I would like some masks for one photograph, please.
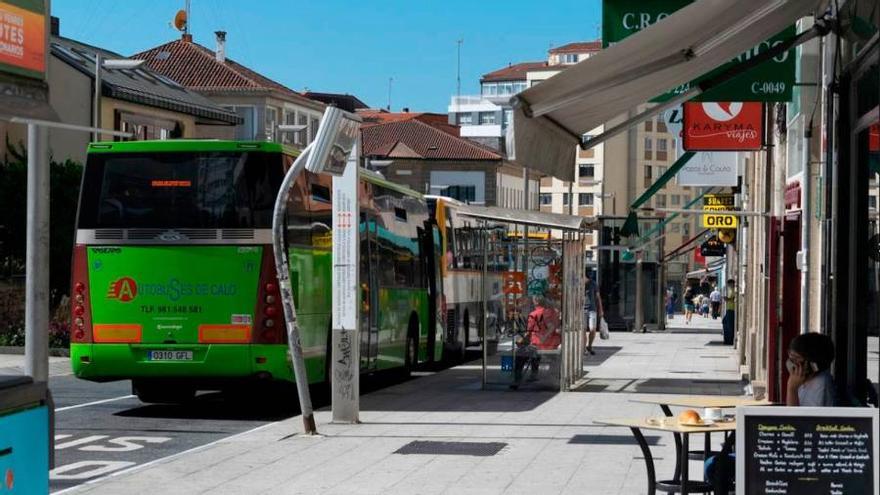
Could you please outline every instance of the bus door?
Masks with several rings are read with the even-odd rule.
[[[361,327],[360,356],[362,370],[367,372],[376,370],[379,345],[378,325],[379,293],[378,273],[379,267],[379,257],[377,237],[377,223],[375,215],[367,213],[361,213],[360,218],[362,227],[360,234],[360,279],[362,299],[360,323]]]
[[[423,228],[418,229],[420,244],[422,271],[425,277],[424,282],[428,292],[428,305],[429,325],[427,331],[427,361],[433,363],[438,325],[442,329],[441,307],[443,290],[442,285],[443,280],[439,265],[442,256],[439,230],[435,221],[426,220]]]

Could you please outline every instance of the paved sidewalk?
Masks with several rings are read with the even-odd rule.
[[[22,354],[0,354],[0,375],[17,375],[24,374],[25,362],[25,356]],[[55,376],[68,375],[72,374],[69,357],[61,357],[49,356],[49,376]]]
[[[134,493],[193,494],[293,493],[374,494],[556,494],[644,494],[647,476],[643,458],[628,429],[594,425],[593,419],[624,416],[645,417],[660,414],[658,406],[629,402],[637,395],[663,393],[700,394],[738,394],[743,392],[733,348],[721,345],[720,321],[703,320],[663,333],[612,333],[610,340],[598,342],[597,355],[589,357],[587,382],[579,391],[560,394],[520,391],[479,391],[479,362],[429,375],[361,397],[361,425],[332,425],[328,409],[316,413],[321,437],[294,435],[302,426],[300,417],[292,418],[94,483],[75,489],[75,493],[104,494]],[[485,456],[394,453],[402,447],[416,440],[500,443],[501,452]],[[659,478],[671,478],[674,446],[671,436],[648,432]],[[692,476],[700,476],[701,464],[695,461],[691,465]]]

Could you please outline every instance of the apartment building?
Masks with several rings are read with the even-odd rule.
[[[480,80],[480,95],[453,96],[448,109],[449,123],[459,126],[461,137],[467,138],[506,154],[505,136],[511,119],[512,111],[509,101],[511,97],[528,87],[527,77],[530,71],[543,69],[548,66],[547,61],[515,63],[483,75]]]

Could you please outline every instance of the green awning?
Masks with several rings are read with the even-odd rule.
[[[669,169],[660,177],[640,196],[630,206],[630,212],[621,229],[620,234],[625,237],[629,237],[638,235],[638,223],[637,216],[634,210],[647,202],[650,198],[664,187],[684,166],[696,154],[690,151],[683,153]],[[702,199],[702,194],[694,200]],[[660,226],[666,223],[661,222]]]

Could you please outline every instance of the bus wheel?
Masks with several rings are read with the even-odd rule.
[[[148,403],[161,403],[170,404],[185,403],[191,401],[195,395],[195,388],[188,386],[174,385],[170,383],[155,382],[144,380],[132,380],[133,391],[141,402]]]

